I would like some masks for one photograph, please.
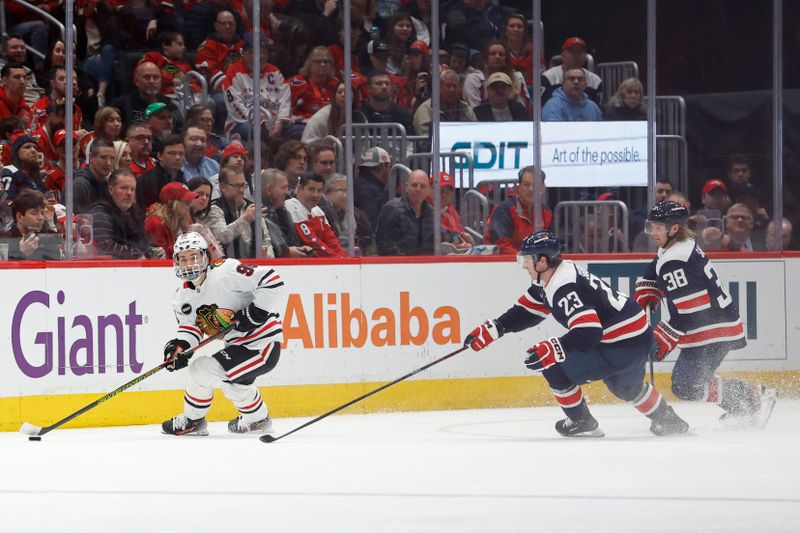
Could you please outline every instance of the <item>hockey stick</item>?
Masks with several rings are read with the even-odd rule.
[[[649,372],[650,378],[650,382],[651,386],[654,386],[654,358],[656,354],[657,346],[654,345],[648,353]],[[648,303],[646,311],[648,324],[651,322],[652,305]]]
[[[462,352],[468,347],[466,345],[427,364],[395,380],[369,392],[315,418],[284,434],[277,437],[267,434],[260,437],[260,441],[266,443],[271,443],[288,436],[327,417],[367,398],[417,374]]]
[[[124,391],[155,374],[166,367],[172,360],[162,362],[162,363],[96,400],[52,425],[41,427],[25,422],[22,425],[19,432],[29,435],[31,440],[39,440],[44,435],[103,403]],[[221,338],[233,329],[234,325],[230,325],[214,335],[203,340],[195,347],[183,353],[192,354],[199,349],[213,341]]]

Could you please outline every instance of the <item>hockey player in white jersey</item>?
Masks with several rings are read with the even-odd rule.
[[[270,371],[276,366],[280,355],[280,344],[283,338],[280,311],[285,305],[283,280],[272,267],[246,265],[235,259],[222,259],[211,262],[206,241],[200,234],[192,232],[181,235],[176,239],[173,256],[176,275],[183,281],[172,302],[178,325],[176,336],[165,345],[164,360],[171,362],[166,368],[171,371],[188,368],[183,412],[162,424],[163,433],[177,435],[209,435],[205,418],[213,399],[213,387],[218,386],[239,412],[239,416],[229,422],[228,431],[235,433],[266,433],[272,429],[268,410],[254,381],[257,377]],[[197,345],[204,335],[212,336],[232,324],[236,326],[224,337],[225,347],[211,356],[185,357],[183,352]]]
[[[672,372],[672,390],[679,399],[691,401],[705,401],[718,404],[725,412],[721,419],[727,424],[765,426],[777,398],[776,391],[757,384],[749,384],[737,379],[723,378],[713,375],[729,351],[746,347],[745,333],[737,308],[704,252],[696,245],[693,232],[688,228],[689,212],[684,206],[672,201],[662,201],[651,209],[645,228],[659,249],[642,279],[637,280],[635,299],[643,308],[658,306],[663,298],[669,311],[669,320],[662,320],[653,332],[658,345],[657,360],[662,360],[677,347],[682,348]]]

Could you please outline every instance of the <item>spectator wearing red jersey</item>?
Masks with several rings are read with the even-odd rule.
[[[195,59],[195,68],[208,79],[209,93],[222,93],[222,83],[226,76],[226,72],[241,59],[241,50],[244,42],[236,34],[236,22],[233,14],[228,11],[221,11],[217,14],[214,26],[215,32],[199,45]]]
[[[45,122],[32,133],[31,135],[36,141],[43,156],[43,166],[46,167],[54,165],[58,162],[59,155],[56,149],[54,135],[56,131],[65,127],[64,119],[65,113],[65,105],[52,102],[47,107],[44,114]]]
[[[66,130],[62,128],[56,131],[53,136],[53,141],[58,158],[55,164],[45,167],[46,176],[45,181],[45,185],[46,189],[53,192],[57,203],[64,203],[64,196],[66,173],[67,165],[73,165],[77,162],[79,149],[78,136],[73,131],[73,154],[71,160],[67,162],[65,150]]]
[[[455,251],[460,252],[466,251],[475,244],[473,237],[465,231],[458,212],[452,202],[455,190],[455,181],[451,175],[445,172],[440,172],[440,183],[441,239],[442,243],[449,243],[453,245]],[[433,191],[427,201],[433,205]],[[430,178],[431,187],[433,187],[433,177]]]
[[[32,123],[32,113],[30,108],[26,102],[24,96],[26,80],[24,66],[19,63],[6,63],[0,70],[0,109],[0,119],[11,116],[16,116],[22,121],[24,129],[30,128]]]
[[[159,68],[161,76],[161,86],[160,95],[171,95],[175,93],[176,88],[182,87],[184,83],[184,75],[191,70],[191,66],[183,60],[186,47],[183,35],[177,32],[163,32],[158,35],[158,39],[161,46],[162,52],[153,51],[146,53],[142,61],[148,61],[153,63]],[[199,87],[195,86],[194,90],[199,93]]]
[[[302,244],[309,246],[316,251],[316,255],[320,257],[347,257],[347,253],[343,249],[324,212],[319,206],[320,201],[323,195],[325,180],[321,175],[315,172],[308,172],[300,177],[297,197],[286,200],[285,206],[291,217]]]
[[[518,253],[522,240],[533,232],[534,218],[533,210],[534,206],[535,178],[535,168],[531,166],[526,166],[519,172],[518,179],[517,194],[508,198],[496,207],[490,216],[487,225],[487,232],[484,239],[484,244],[493,244],[498,246],[501,254],[512,255]],[[545,206],[546,188],[544,182],[545,176],[542,171],[542,180],[539,188],[542,201],[541,216],[543,223],[543,229],[547,229],[551,226],[552,214]]]
[[[50,74],[50,91],[48,95],[41,98],[32,106],[32,111],[35,123],[35,127],[42,127],[47,121],[48,107],[51,102],[55,104],[65,105],[67,74],[63,66],[52,67]],[[73,101],[73,124],[76,131],[82,128],[83,117],[81,108]],[[73,95],[77,94],[78,90],[77,75],[73,73]]]
[[[291,89],[292,111],[295,119],[305,123],[309,118],[323,107],[331,103],[340,81],[334,76],[333,58],[327,48],[318,46],[311,51],[299,73],[288,80]]]
[[[131,153],[131,157],[130,170],[137,178],[144,173],[154,169],[156,165],[153,157],[151,157],[152,149],[152,132],[149,125],[145,123],[134,123],[127,127],[125,141],[130,145]]]

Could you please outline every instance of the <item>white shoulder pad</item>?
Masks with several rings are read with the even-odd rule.
[[[287,211],[290,215],[294,223],[302,222],[308,219],[309,211],[302,204],[297,198],[291,198],[286,200],[284,205]]]
[[[548,304],[552,307],[554,297],[557,291],[563,286],[571,283],[575,283],[577,279],[577,272],[575,264],[569,260],[563,260],[553,275],[545,286],[544,291],[548,301]]]
[[[687,262],[694,251],[696,245],[694,239],[687,239],[687,240],[679,242],[667,249],[660,248],[658,251],[658,259],[656,265],[656,273],[660,275],[660,270],[664,264],[673,261]]]

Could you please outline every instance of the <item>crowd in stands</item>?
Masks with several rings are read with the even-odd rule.
[[[235,257],[345,257],[351,244],[359,254],[412,255],[433,253],[433,177],[423,170],[414,170],[399,190],[388,190],[392,156],[378,145],[354,156],[358,167],[353,183],[355,214],[347,216],[347,177],[337,173],[337,152],[325,137],[340,137],[345,119],[345,83],[354,89],[353,121],[402,123],[409,135],[427,136],[436,111],[442,121],[481,122],[525,121],[532,118],[533,57],[541,57],[542,121],[646,120],[644,90],[635,77],[622,82],[609,102],[603,102],[603,80],[587,67],[587,44],[581,37],[565,36],[557,65],[545,69],[543,52],[534,50],[527,17],[479,0],[448,0],[441,5],[445,26],[440,71],[431,72],[430,0],[369,0],[352,0],[351,35],[345,36],[340,2],[329,0],[260,0],[261,20],[251,21],[253,0],[186,0],[174,3],[149,0],[77,0],[75,66],[71,73],[65,70],[65,44],[46,22],[12,3],[6,16],[8,34],[0,50],[0,226],[11,259],[57,259],[64,256],[66,169],[73,164],[74,255],[118,259],[170,258],[175,237],[190,228],[203,232],[217,253]],[[521,239],[533,230],[533,191],[540,191],[546,228],[552,222],[543,179],[536,187],[533,167],[521,169],[515,189],[493,209],[482,241],[464,230],[455,207],[455,180],[447,173],[440,174],[443,252],[448,253],[515,253]],[[709,180],[703,187],[703,208],[691,218],[708,249],[755,250],[769,246],[766,229],[771,223],[743,160],[734,160],[727,181]],[[261,65],[258,76],[260,123],[253,125],[253,64],[257,53]],[[259,149],[262,162],[262,191],[253,190],[254,154]],[[29,0],[33,4],[63,19],[60,1]],[[352,43],[352,76],[344,78],[344,38]],[[432,109],[432,76],[440,81],[440,110]],[[64,131],[67,106],[72,108],[74,132]],[[43,61],[26,51],[26,44],[47,52]],[[261,128],[261,146],[253,145],[253,127]],[[73,138],[74,154],[65,154],[66,137]],[[66,83],[72,83],[74,101],[66,102]],[[255,212],[255,194],[261,194],[263,212]],[[204,84],[210,99],[199,101]],[[351,222],[356,242],[347,241]]]

